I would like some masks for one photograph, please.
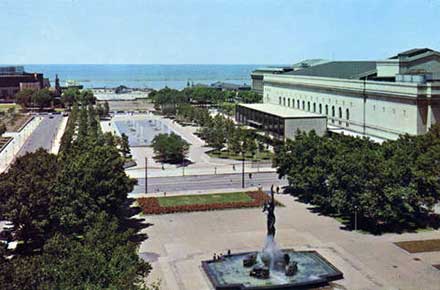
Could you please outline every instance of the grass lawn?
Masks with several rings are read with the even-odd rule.
[[[0,111],[5,111],[5,113],[8,109],[13,108],[15,108],[17,112],[21,107],[19,105],[15,104],[0,104]]]
[[[200,195],[189,195],[166,197],[158,197],[158,200],[161,207],[166,207],[187,205],[200,204],[224,203],[231,202],[249,202],[253,200],[247,193],[243,192],[234,192],[232,193],[206,194]]]
[[[397,242],[395,243],[396,245],[410,253],[431,252],[436,251],[440,251],[440,239],[432,239],[430,240],[421,240],[409,241]]]

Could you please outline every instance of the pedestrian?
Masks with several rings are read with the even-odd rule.
[[[164,197],[166,197],[166,193],[167,194],[165,190],[164,192]]]
[[[232,165],[234,172],[236,170],[235,165],[235,164]]]
[[[258,191],[262,191],[262,189],[261,184],[258,184]]]
[[[276,188],[276,193],[279,194],[279,191],[280,189],[278,185]]]
[[[227,254],[229,257],[231,255],[231,251],[232,250],[228,249]]]
[[[252,179],[252,173],[249,173],[249,179]]]
[[[272,195],[273,192],[274,194],[274,185],[272,184],[270,190]]]

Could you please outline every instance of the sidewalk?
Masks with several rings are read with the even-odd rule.
[[[13,137],[12,141],[0,152],[0,173],[4,172],[15,159],[17,154],[25,143],[28,138],[38,126],[41,122],[43,118],[36,116],[33,120],[26,125],[20,132],[7,132],[2,136],[9,137]]]
[[[61,139],[63,135],[66,128],[68,119],[69,117],[67,116],[65,117],[63,117],[63,119],[58,129],[58,131],[53,144],[50,152],[57,155],[60,148]]]

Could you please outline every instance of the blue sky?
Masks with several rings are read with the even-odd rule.
[[[289,64],[307,58],[350,59],[380,59],[388,57],[400,51],[415,47],[429,47],[440,50],[440,0],[434,0],[229,0],[0,0],[0,63],[7,64],[83,63],[206,64]]]

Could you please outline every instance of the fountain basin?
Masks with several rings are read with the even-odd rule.
[[[290,276],[286,275],[283,271],[271,270],[269,279],[259,279],[249,275],[253,268],[243,267],[243,259],[252,254],[260,255],[262,253],[256,252],[250,252],[233,254],[224,256],[222,260],[212,260],[202,261],[202,266],[214,287],[216,289],[243,290],[272,289],[296,289],[308,287],[321,286],[327,284],[328,282],[338,280],[343,278],[343,273],[341,272],[316,251],[295,251],[291,249],[283,249],[282,252],[289,255],[291,261],[297,262],[297,269],[294,275]],[[258,256],[257,266],[264,266],[264,264]]]

